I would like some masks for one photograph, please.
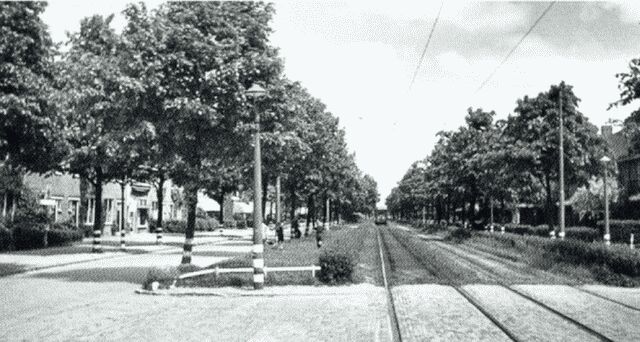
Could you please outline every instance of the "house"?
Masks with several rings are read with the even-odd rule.
[[[631,154],[630,151],[631,142],[626,132],[622,130],[614,134],[611,126],[602,126],[602,135],[608,144],[612,155],[610,157],[616,164],[618,171],[618,175],[619,187],[621,190],[619,202],[620,202],[620,211],[617,216],[628,218],[636,218],[640,217],[640,212],[639,208],[640,202],[640,154]]]
[[[133,232],[149,230],[150,220],[157,219],[160,205],[163,209],[163,219],[183,219],[183,207],[181,197],[181,189],[177,187],[170,181],[165,182],[164,189],[163,203],[158,205],[156,188],[148,183],[136,182],[125,185],[123,194],[121,185],[115,181],[103,185],[103,206],[105,221],[105,233],[113,233],[119,230],[121,221],[123,197],[124,201],[125,228]],[[91,185],[70,174],[56,173],[48,176],[33,174],[24,175],[24,184],[35,192],[40,200],[40,204],[48,207],[55,221],[70,221],[77,226],[85,226],[94,224],[95,204],[95,195]]]

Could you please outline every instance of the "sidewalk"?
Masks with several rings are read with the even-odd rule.
[[[82,241],[69,246],[55,247],[50,248],[0,253],[0,276],[3,276],[30,271],[106,259],[119,258],[135,255],[152,253],[160,255],[154,258],[158,266],[167,265],[178,265],[180,261],[184,239],[184,234],[164,234],[161,245],[156,245],[156,235],[149,233],[128,234],[125,238],[126,246],[124,251],[120,249],[120,236],[102,236],[102,253],[92,253],[92,238],[86,238]],[[250,230],[226,229],[222,231],[208,232],[197,232],[194,241],[194,263],[199,266],[204,267],[219,261],[223,247],[220,251],[203,246],[213,244],[225,244],[229,242],[248,243]],[[246,252],[241,246],[232,250]]]

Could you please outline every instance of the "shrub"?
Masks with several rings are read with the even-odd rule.
[[[13,248],[13,237],[11,231],[5,227],[4,226],[3,224],[0,224],[0,251],[4,251],[9,250]]]
[[[565,229],[566,234],[566,238],[571,239],[579,240],[589,242],[595,241],[600,239],[601,237],[598,229],[589,227],[569,227]]]
[[[628,243],[631,233],[635,234],[636,240],[640,240],[640,220],[610,220],[610,233],[612,242]],[[604,222],[599,220],[598,225],[602,232],[604,231]]]
[[[51,246],[56,246],[65,245],[70,243],[76,241],[82,240],[83,236],[83,231],[76,227],[71,222],[67,221],[68,222],[61,222],[53,224],[52,229],[48,233],[48,244]]]
[[[531,236],[524,236],[520,237],[512,234],[484,234],[484,236],[488,236],[501,242],[507,246],[526,252],[537,252],[541,250],[551,253],[558,261],[563,261],[575,264],[579,264],[591,266],[602,266],[607,268],[614,272],[633,277],[640,276],[640,251],[631,249],[625,246],[607,246],[602,243],[587,242],[569,239],[565,240],[553,240],[546,238]]]
[[[449,232],[445,238],[445,240],[450,241],[460,242],[465,240],[471,237],[472,235],[471,231],[472,230],[463,228],[457,227],[456,227]]]
[[[164,220],[163,223],[163,232],[174,233],[183,233],[186,231],[187,221],[183,220]],[[212,231],[219,227],[218,221],[214,218],[205,218],[207,219],[200,218],[196,218],[195,229],[197,231]]]
[[[50,223],[49,219],[44,212],[33,210],[25,210],[17,213],[13,221],[10,225],[10,229],[12,230],[14,246],[17,249],[27,249],[40,248],[44,247],[44,237],[46,225]]]
[[[319,262],[321,269],[317,275],[321,282],[331,284],[338,284],[352,281],[353,273],[355,266],[354,258],[350,253],[333,250],[324,250],[319,257]]]
[[[145,290],[151,290],[152,282],[159,282],[159,288],[169,288],[174,282],[176,280],[180,273],[176,267],[156,268],[154,267],[149,270],[146,277],[142,285]]]

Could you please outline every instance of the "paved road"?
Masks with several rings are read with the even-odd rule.
[[[640,341],[640,289],[626,289],[595,285],[571,285],[573,280],[554,276],[512,261],[504,260],[466,246],[452,245],[439,241],[427,240],[410,231],[392,226],[381,230],[391,270],[392,293],[403,341],[500,341],[504,340],[533,341],[596,341],[601,340],[626,341]],[[540,284],[541,278],[552,284]]]
[[[345,287],[324,287],[274,288],[267,291],[267,296],[247,297],[194,296],[190,297],[156,296],[135,294],[150,266],[178,265],[181,257],[180,247],[133,254],[119,254],[98,260],[88,261],[66,266],[51,268],[0,278],[0,341],[124,341],[332,341],[390,341],[389,322],[385,305],[385,295],[382,288],[367,284]],[[194,248],[193,262],[198,263],[212,263],[250,250],[250,239],[227,238]],[[77,259],[81,261],[86,255],[79,255]],[[34,259],[25,257],[25,263]]]

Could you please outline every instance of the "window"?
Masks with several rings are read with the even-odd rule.
[[[148,203],[147,205],[147,199],[139,199],[138,202],[138,206],[141,207],[147,207]]]
[[[54,198],[55,202],[55,206],[54,221],[56,221],[56,222],[62,218],[62,199],[58,198]]]
[[[79,206],[78,207],[79,200],[73,199],[69,199],[68,202],[68,210],[67,208],[69,218],[72,223],[77,226],[78,222]]]
[[[92,224],[94,223],[95,207],[95,199],[93,198],[91,198],[89,199],[88,200],[87,214],[86,223],[88,224]]]
[[[152,210],[158,210],[158,203],[157,201],[153,201],[152,204]]]

